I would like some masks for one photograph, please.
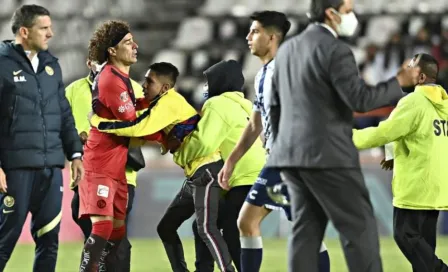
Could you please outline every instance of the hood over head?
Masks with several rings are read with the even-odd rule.
[[[241,91],[243,87],[245,81],[241,65],[237,61],[233,60],[223,60],[204,71],[204,75],[207,81],[208,85],[208,98],[220,95],[226,92],[235,91]]]

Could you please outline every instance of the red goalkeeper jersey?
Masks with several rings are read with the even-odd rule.
[[[93,110],[98,116],[110,119],[117,119],[127,121],[132,121],[136,119],[136,109],[139,110],[140,108],[134,94],[131,82],[128,75],[123,73],[113,66],[107,64],[102,70],[96,78],[92,88],[92,106]],[[84,147],[84,168],[88,171],[104,174],[116,180],[126,182],[125,171],[129,141],[129,137],[121,137],[111,134],[102,133],[95,128],[91,128],[87,143]]]

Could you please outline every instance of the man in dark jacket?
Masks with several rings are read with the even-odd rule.
[[[398,72],[397,76],[374,87],[366,85],[360,78],[352,51],[337,37],[344,36],[351,36],[355,33],[358,23],[354,13],[352,0],[311,0],[310,17],[313,23],[299,35],[285,42],[277,52],[275,70],[272,81],[271,104],[270,114],[274,143],[268,162],[268,166],[281,169],[281,174],[288,187],[291,199],[291,208],[293,220],[292,234],[289,252],[289,272],[311,272],[318,271],[318,254],[327,224],[330,219],[340,234],[349,271],[376,272],[383,271],[379,251],[378,233],[372,206],[360,167],[358,152],[353,144],[352,135],[353,111],[364,112],[395,103],[403,96],[401,86],[413,86],[418,79],[420,69],[405,69]]]
[[[72,160],[73,178],[79,182],[84,172],[81,161],[82,145],[76,130],[71,110],[65,96],[61,69],[56,58],[48,52],[48,42],[52,35],[50,13],[45,8],[34,5],[25,5],[16,10],[12,18],[12,30],[15,35],[15,41],[4,41],[0,45],[0,127],[0,271],[4,270],[22,230],[28,212],[32,212],[31,232],[36,245],[34,271],[55,271],[58,247],[58,235],[60,226],[63,186],[62,169],[65,165],[65,158]]]

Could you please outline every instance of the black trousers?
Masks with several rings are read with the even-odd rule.
[[[379,239],[376,221],[368,192],[360,169],[315,169],[289,168],[281,170],[281,177],[287,185],[291,200],[291,210],[293,219],[292,234],[289,247],[289,272],[317,272],[320,248],[328,221],[331,220],[340,235],[341,242],[350,272],[382,272],[382,267],[379,248]]]
[[[219,209],[218,221],[217,222],[218,228],[222,230],[223,237],[227,245],[234,264],[237,270],[241,272],[241,248],[239,230],[237,224],[238,217],[247,195],[252,187],[253,186],[249,185],[247,186],[240,186],[234,187],[226,193],[225,197],[222,200]],[[193,224],[193,231],[195,239],[196,259],[196,266],[199,271],[213,271],[213,267],[207,267],[207,269],[199,269],[201,264],[206,263],[197,258],[203,258],[207,260],[213,260],[213,258],[205,243],[198,232],[197,220],[195,220]]]
[[[73,220],[76,222],[81,229],[84,235],[85,240],[89,237],[92,229],[92,224],[89,218],[79,219],[79,196],[78,189],[76,186],[74,189],[74,195],[71,203],[72,215]],[[126,236],[120,244],[118,249],[117,254],[119,260],[118,264],[120,267],[118,271],[128,272],[130,271],[131,257],[131,246],[130,242]],[[128,203],[127,210],[126,225],[128,221],[128,216],[132,209],[135,193],[135,186],[128,184]]]
[[[399,248],[411,264],[414,272],[443,272],[448,271],[447,265],[435,255],[436,247],[437,223],[439,211],[435,210],[416,210],[402,209],[394,207],[394,238]]]
[[[1,203],[0,208],[0,271],[4,270],[6,265],[19,238],[28,213],[32,213],[31,232],[32,236],[36,244],[33,272],[50,272],[55,271],[59,241],[58,236],[60,228],[63,187],[62,170],[59,168],[48,168],[46,169],[24,169],[10,170],[4,169],[7,178],[8,194],[0,194]]]
[[[219,185],[216,177],[223,165],[223,161],[219,161],[205,165],[199,168],[191,179],[193,184],[193,191],[194,205],[198,229],[198,233],[207,246],[220,271],[225,272],[234,272],[235,270],[232,263],[232,258],[228,246],[223,237],[218,226],[218,220],[220,199],[224,195],[224,191]]]
[[[182,243],[177,231],[178,228],[195,213],[195,204],[193,196],[194,184],[190,181],[186,181],[179,192],[175,197],[160,221],[157,228],[158,233],[164,245],[173,272],[188,272],[187,266],[184,257],[184,253]],[[239,232],[237,226],[237,218],[246,196],[252,186],[240,186],[232,189],[223,197],[217,196],[219,208],[219,213],[217,221],[217,228],[223,230],[224,239],[229,248],[230,254],[238,269],[240,266],[240,247]],[[198,229],[197,222],[193,221],[193,231],[195,238],[196,259],[195,266],[197,272],[210,272],[214,271],[214,260],[206,244],[200,235]],[[200,176],[199,172],[200,168],[197,173]]]
[[[158,234],[163,244],[173,272],[189,272],[184,256],[183,245],[177,231],[180,226],[194,214],[194,203],[192,194],[193,190],[191,182],[185,181],[179,193],[175,197],[164,214],[157,227]],[[199,257],[200,264],[196,264],[204,270],[196,270],[199,271],[213,271],[213,258],[208,258],[206,254],[205,257]],[[204,250],[199,249],[199,254],[204,254]],[[196,253],[197,256],[198,251]]]

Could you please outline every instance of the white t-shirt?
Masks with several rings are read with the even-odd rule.
[[[35,73],[37,73],[38,65],[39,67],[39,61],[38,54],[35,54],[32,60],[31,61],[32,66]],[[29,51],[25,51],[26,55],[28,56],[31,52]]]

